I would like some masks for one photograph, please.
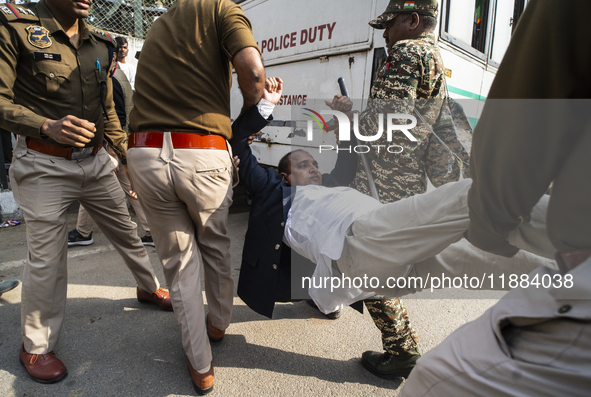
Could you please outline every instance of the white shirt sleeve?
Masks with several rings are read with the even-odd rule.
[[[272,113],[275,105],[264,99],[261,99],[257,105],[258,110],[260,114],[264,119],[268,119],[269,117]]]

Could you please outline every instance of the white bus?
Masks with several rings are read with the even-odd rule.
[[[292,149],[291,135],[292,131],[291,111],[292,105],[305,106],[310,99],[329,99],[339,92],[337,77],[344,77],[351,98],[364,100],[368,97],[371,85],[387,56],[382,31],[371,28],[367,23],[386,10],[388,0],[251,0],[239,2],[252,23],[254,36],[260,49],[267,76],[279,76],[285,81],[284,96],[274,112],[274,121],[265,129],[251,148],[261,164],[277,165],[281,157]],[[448,90],[452,98],[473,99],[464,107],[471,123],[475,124],[518,19],[526,6],[527,0],[439,0],[439,23],[436,30],[446,71]],[[238,117],[242,102],[235,79],[232,90],[232,118]],[[326,172],[332,164],[330,157],[320,156],[321,171]],[[326,135],[326,142],[334,145],[334,136]]]

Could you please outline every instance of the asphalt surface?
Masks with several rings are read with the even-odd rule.
[[[68,301],[63,329],[55,353],[67,365],[69,376],[63,381],[52,386],[33,382],[19,363],[18,350],[22,341],[20,331],[20,286],[0,297],[0,396],[196,396],[187,368],[187,360],[182,347],[180,330],[173,313],[137,301],[135,294],[135,281],[119,256],[100,231],[95,229],[93,246],[69,248],[69,274]],[[304,302],[278,304],[272,321],[253,312],[235,295],[232,322],[223,341],[212,346],[215,377],[214,396],[396,396],[403,385],[403,380],[383,380],[366,371],[360,364],[361,352],[368,350],[381,350],[380,334],[367,313],[361,314],[347,307],[339,320],[329,320]],[[499,295],[494,295],[489,299],[468,299],[474,297],[453,291],[445,296],[453,299],[432,299],[437,296],[427,292],[405,299],[412,323],[418,332],[422,351],[427,352],[438,344],[457,327],[479,316],[496,301]],[[0,280],[20,278],[26,254],[25,224],[0,230]],[[236,283],[238,279],[242,246],[248,218],[248,213],[230,214],[229,229],[232,240],[233,273]],[[160,264],[154,248],[147,247],[150,257],[161,284],[166,287]],[[68,214],[69,231],[75,226],[76,214]]]

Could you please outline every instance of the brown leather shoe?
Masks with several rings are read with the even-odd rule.
[[[137,297],[138,301],[145,303],[152,303],[160,307],[165,310],[173,310],[170,298],[168,292],[160,288],[156,291],[152,293],[145,292],[137,287]]]
[[[212,325],[208,313],[207,318],[207,331],[210,342],[214,342],[215,343],[220,342],[222,341],[225,334],[225,330],[220,330],[216,328]]]
[[[57,358],[53,352],[50,352],[46,354],[29,354],[24,349],[24,343],[19,352],[19,358],[20,362],[33,380],[41,383],[50,384],[58,382],[67,377],[67,370],[63,363]]]
[[[194,370],[189,360],[188,367],[192,380],[195,389],[198,394],[203,395],[209,393],[213,390],[214,376],[214,369],[212,363],[210,370],[204,374],[201,374]]]

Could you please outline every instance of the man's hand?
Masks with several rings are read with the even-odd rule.
[[[258,132],[254,134],[249,136],[247,140],[247,145],[251,145],[258,135],[259,136],[261,133],[261,131]]]
[[[332,101],[325,100],[326,105],[333,110],[340,111],[344,113],[349,113],[352,109],[353,103],[348,97],[341,95],[335,95]]]
[[[333,110],[339,111],[345,113],[349,119],[349,120],[353,121],[353,114],[352,110],[353,103],[348,97],[341,95],[335,95],[332,101],[325,100],[326,105]],[[334,130],[335,135],[337,138],[337,145],[340,145],[340,141],[338,140],[339,134],[339,125],[335,115],[333,117],[334,122],[329,123],[329,130]]]
[[[281,78],[277,77],[271,77],[266,79],[265,83],[265,87],[263,95],[263,98],[274,105],[278,103],[281,97],[283,88],[283,82]]]
[[[239,157],[236,155],[234,156],[233,157],[233,161],[236,168],[236,171],[239,171],[239,167],[240,161]]]
[[[69,115],[59,120],[54,120],[48,119],[41,125],[41,133],[47,136],[57,142],[75,147],[84,147],[95,135],[96,129],[94,123],[81,119],[71,115]]]

